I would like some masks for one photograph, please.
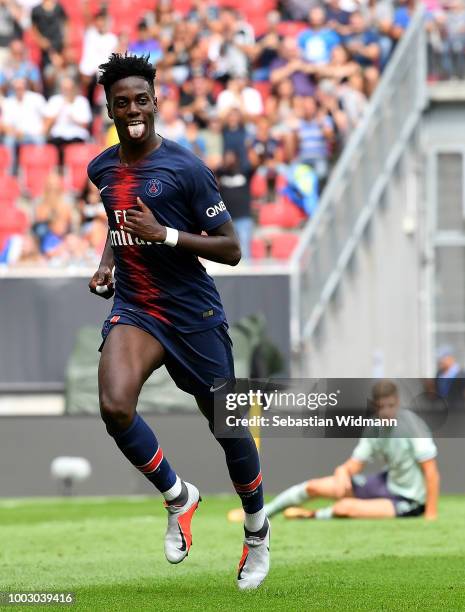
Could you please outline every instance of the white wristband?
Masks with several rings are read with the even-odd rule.
[[[163,244],[167,245],[171,247],[175,247],[177,245],[179,236],[179,231],[175,229],[168,227],[166,227],[166,233],[167,231],[166,237],[163,243]]]

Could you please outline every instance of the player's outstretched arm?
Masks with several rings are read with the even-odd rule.
[[[439,471],[437,465],[436,459],[431,459],[420,463],[421,468],[425,479],[426,495],[425,513],[424,516],[426,520],[435,520],[437,517],[438,511],[437,507],[439,495],[440,479]]]
[[[104,298],[108,299],[112,297],[114,293],[113,280],[113,275],[114,259],[110,241],[110,235],[108,231],[106,242],[100,263],[97,270],[90,281],[88,286],[91,292]]]
[[[241,258],[240,244],[231,221],[229,221],[209,231],[208,235],[199,235],[181,231],[178,233],[176,247],[184,249],[200,257],[216,262],[234,266],[238,264]],[[149,208],[143,203],[141,199],[137,198],[138,207],[127,211],[125,223],[123,229],[127,232],[146,241],[163,243],[167,236],[167,228],[159,223]]]

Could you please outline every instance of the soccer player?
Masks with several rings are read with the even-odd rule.
[[[372,438],[366,437],[361,438],[349,459],[335,469],[333,475],[309,480],[285,490],[264,507],[268,518],[287,508],[284,513],[286,518],[295,519],[307,518],[326,519],[335,517],[358,518],[385,518],[423,516],[430,520],[437,518],[437,503],[439,492],[439,474],[436,461],[437,449],[425,424],[413,413],[407,410],[401,410],[397,387],[390,381],[380,381],[373,386],[372,399],[378,416],[382,418],[397,418],[398,426],[413,437],[390,437],[387,432],[383,432],[383,437]],[[295,506],[316,497],[328,498],[337,500],[333,505],[315,510]],[[382,472],[366,476],[361,474],[367,462],[378,459],[387,464]]]
[[[155,130],[157,103],[154,88],[155,70],[145,57],[112,54],[108,62],[101,65],[99,81],[105,89],[109,117],[113,120],[121,143],[108,148],[89,163],[88,177],[98,187],[108,218],[109,232],[100,265],[89,284],[90,291],[105,298],[114,296],[113,308],[103,327],[99,379],[100,410],[108,432],[127,459],[144,474],[163,495],[168,513],[168,525],[165,538],[165,556],[170,563],[180,563],[187,555],[192,543],[191,522],[200,500],[199,491],[193,484],[183,481],[170,464],[161,447],[154,432],[136,410],[140,388],[152,372],[164,364],[178,387],[194,396],[199,408],[214,432],[214,393],[218,387],[218,379],[234,380],[234,368],[228,327],[220,298],[213,281],[197,257],[235,266],[241,257],[239,244],[228,212],[220,197],[213,174],[200,159],[183,147],[158,135]],[[219,437],[233,485],[241,499],[245,515],[243,552],[238,571],[239,589],[257,589],[269,571],[269,523],[263,510],[263,493],[259,459],[254,440],[247,429],[237,428],[233,437]]]

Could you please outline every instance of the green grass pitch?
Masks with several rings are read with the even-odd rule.
[[[242,527],[228,523],[225,517],[227,510],[238,505],[235,497],[206,496],[193,522],[193,545],[189,557],[179,566],[169,566],[163,555],[163,536],[166,518],[159,498],[6,500],[0,501],[0,591],[75,591],[77,603],[60,609],[112,612],[116,611],[251,610],[275,611],[340,610],[354,611],[403,610],[465,610],[465,498],[456,496],[441,499],[439,520],[431,524],[420,519],[386,521],[352,521],[344,520],[291,522],[277,516],[272,523],[272,569],[267,580],[258,591],[241,593],[235,587],[235,571],[242,551]],[[56,609],[58,606],[8,606],[8,610]]]

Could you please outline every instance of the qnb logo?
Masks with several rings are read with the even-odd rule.
[[[206,209],[206,213],[208,217],[213,217],[224,211],[226,211],[226,207],[223,201],[220,201],[219,203]]]

